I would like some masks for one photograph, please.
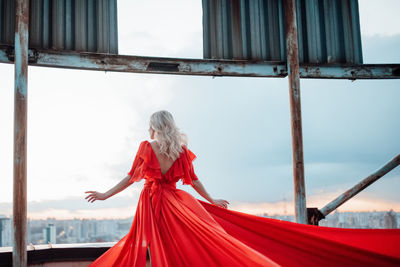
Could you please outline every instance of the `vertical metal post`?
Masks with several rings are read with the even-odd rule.
[[[13,266],[23,267],[27,266],[27,185],[26,180],[27,138],[27,83],[28,61],[28,48],[29,0],[15,0],[15,42],[14,46],[15,54],[14,60],[15,68],[15,84],[14,107],[14,163],[13,174],[14,178],[13,191]]]
[[[290,100],[291,122],[292,146],[293,176],[294,174],[294,190],[295,212],[295,216],[296,222],[306,224],[307,222],[306,200],[305,193],[304,170],[303,148],[302,135],[302,124],[301,113],[300,90],[299,64],[298,49],[297,29],[296,20],[296,5],[295,0],[285,0],[284,3],[285,15],[286,37],[287,63],[289,83],[289,94]]]

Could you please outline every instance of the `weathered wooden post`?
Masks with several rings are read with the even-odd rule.
[[[296,222],[306,224],[307,222],[306,200],[305,193],[304,166],[302,132],[301,106],[300,95],[299,59],[298,54],[298,44],[296,18],[296,9],[295,0],[285,0],[284,2],[286,34],[287,69],[288,69],[290,104],[291,116],[292,153],[294,184],[295,217]]]
[[[26,169],[27,149],[27,83],[28,61],[29,0],[15,0],[15,34],[14,53],[15,75],[14,118],[14,146],[13,175],[14,179],[13,186],[13,266],[23,267],[27,266],[27,173]]]

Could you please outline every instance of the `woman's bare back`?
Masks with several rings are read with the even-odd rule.
[[[174,163],[174,160],[173,160],[165,155],[162,155],[159,150],[159,146],[157,142],[155,141],[154,141],[150,143],[154,152],[155,153],[157,158],[160,165],[161,170],[162,174],[166,174],[166,173]]]

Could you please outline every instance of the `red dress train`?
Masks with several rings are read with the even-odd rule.
[[[145,266],[147,250],[149,247],[152,266],[206,266],[326,266],[400,266],[400,229],[346,229],[311,226],[254,216],[221,208],[196,199],[184,191],[176,189],[176,182],[180,180],[185,184],[192,184],[192,180],[197,180],[192,163],[195,158],[194,154],[184,147],[180,156],[165,174],[162,174],[158,160],[149,142],[143,141],[140,146],[129,175],[132,183],[146,178],[131,229],[125,237],[96,260],[89,266]]]

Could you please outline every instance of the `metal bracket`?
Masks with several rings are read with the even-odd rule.
[[[29,49],[28,56],[28,63],[37,63],[39,56],[39,54],[37,50],[35,49]]]
[[[325,218],[325,217],[318,208],[307,208],[307,223],[311,225],[316,225],[318,226],[320,220]]]
[[[39,54],[37,50],[35,49],[29,49],[28,52],[28,61],[29,65],[31,62],[32,64],[37,63],[39,56]],[[9,61],[10,61],[14,62],[15,58],[15,51],[13,46],[8,46],[6,50],[6,55]]]

